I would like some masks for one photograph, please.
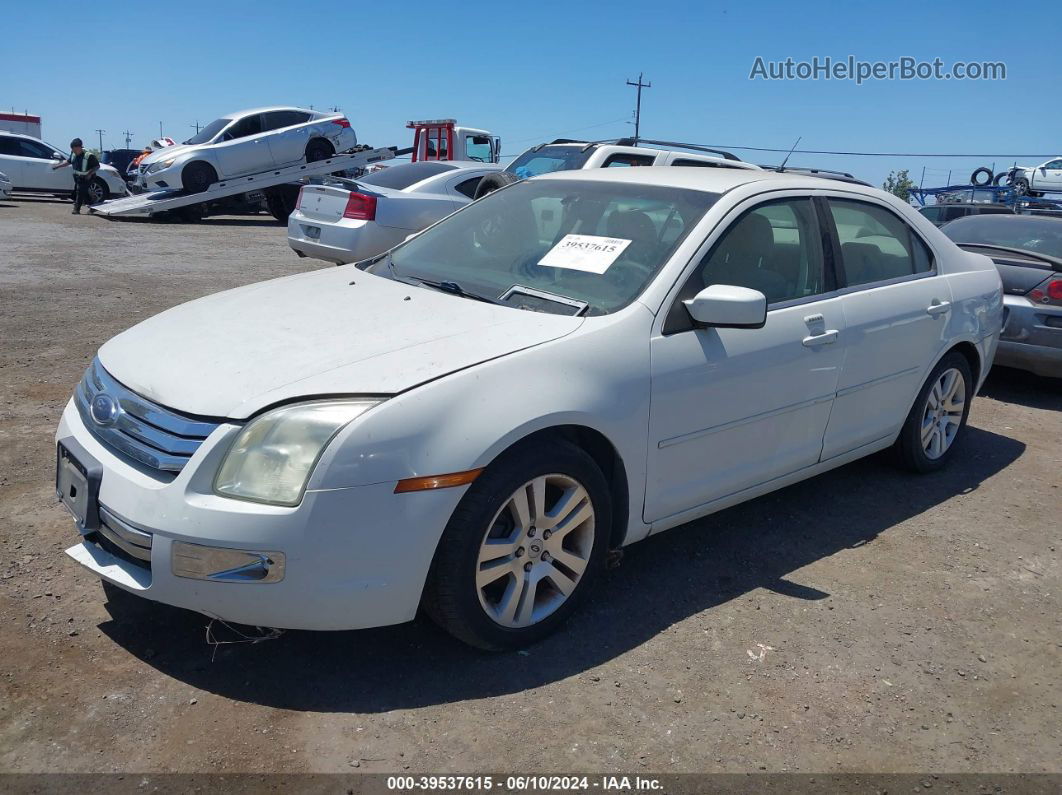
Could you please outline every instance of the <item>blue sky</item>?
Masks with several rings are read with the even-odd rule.
[[[162,131],[182,141],[200,124],[234,110],[273,103],[344,109],[364,144],[408,146],[410,118],[448,117],[501,134],[507,156],[554,136],[605,138],[630,134],[635,92],[624,83],[642,71],[653,86],[643,96],[642,133],[645,137],[715,144],[787,148],[801,135],[801,148],[824,150],[1062,155],[1062,106],[1058,101],[1059,77],[1051,60],[1025,46],[1056,29],[1057,5],[1044,2],[1022,3],[1003,15],[997,2],[847,4],[804,2],[681,3],[663,7],[643,2],[425,3],[415,0],[393,4],[393,18],[386,17],[388,4],[185,0],[163,4],[97,1],[86,4],[39,2],[20,5],[20,15],[7,24],[0,110],[28,111],[43,116],[43,138],[63,148],[74,135],[96,142],[95,128],[103,128],[105,149],[124,145],[122,130],[132,130],[136,147]],[[748,80],[753,61],[850,56],[866,61],[900,59],[1006,62],[1008,77],[1002,81],[785,81]],[[926,184],[942,184],[951,169],[963,181],[975,166],[991,164],[991,158],[866,158],[794,154],[790,164],[844,169],[878,184],[892,169],[909,168],[917,182],[927,166]],[[735,151],[752,162],[778,162],[783,155]],[[101,31],[86,40],[81,30],[87,18]]]

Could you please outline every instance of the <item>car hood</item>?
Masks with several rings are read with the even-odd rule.
[[[309,396],[394,394],[467,367],[556,339],[577,329],[583,319],[501,307],[386,279],[346,265],[259,283],[198,299],[161,313],[112,338],[98,352],[103,368],[127,387],[164,406],[196,415],[244,419],[269,405]]]

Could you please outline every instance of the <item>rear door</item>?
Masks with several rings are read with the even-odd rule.
[[[274,163],[267,138],[262,129],[262,114],[252,114],[237,121],[223,134],[222,141],[211,148],[221,171],[220,177],[225,178],[262,171],[273,167]]]
[[[943,349],[951,306],[951,291],[946,279],[937,270],[930,247],[906,221],[886,203],[860,195],[825,192],[816,201],[830,228],[842,289],[842,303],[848,337],[845,361],[824,441],[823,461],[895,434],[905,420],[927,369]]]
[[[311,114],[303,111],[291,110],[266,111],[263,115],[263,132],[268,134],[267,141],[274,163],[279,166],[293,164],[299,162],[304,158],[311,131],[311,125],[306,124]]]

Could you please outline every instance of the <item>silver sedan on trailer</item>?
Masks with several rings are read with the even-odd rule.
[[[296,254],[341,264],[360,261],[380,254],[471,202],[479,182],[485,175],[501,170],[501,165],[466,162],[425,161],[388,167],[354,180],[330,177],[302,186],[296,208],[288,220],[288,242]]]

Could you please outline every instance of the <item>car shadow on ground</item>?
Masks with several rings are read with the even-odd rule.
[[[175,216],[169,216],[157,218],[137,217],[106,218],[117,223],[144,224],[158,224],[192,226],[275,227],[287,226],[272,217],[273,216],[232,216],[210,217],[202,219],[188,220]]]
[[[987,397],[1003,402],[1020,405],[1030,408],[1058,411],[1062,411],[1062,378],[1049,378],[1035,375],[1029,372],[1006,367],[994,366],[990,371],[979,393]]]
[[[918,477],[896,469],[886,455],[874,456],[652,538],[628,548],[621,566],[603,576],[593,596],[557,634],[521,653],[488,654],[461,645],[423,618],[402,626],[352,632],[287,632],[274,641],[211,647],[204,640],[205,617],[151,602],[108,588],[110,619],[99,626],[116,643],[162,673],[206,691],[237,700],[291,710],[371,713],[515,693],[582,673],[640,645],[677,622],[699,614],[707,627],[712,626],[712,608],[761,587],[794,599],[817,600],[830,597],[832,582],[797,573],[802,567],[842,551],[872,542],[877,536],[955,496],[968,493],[1015,461],[1026,447],[1020,441],[969,426],[961,452],[940,472]]]

